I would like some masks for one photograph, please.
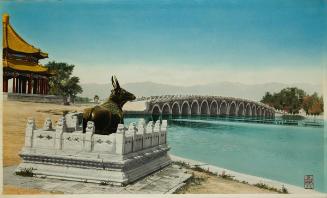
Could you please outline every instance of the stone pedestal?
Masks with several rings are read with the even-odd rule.
[[[35,176],[96,183],[103,183],[117,185],[125,185],[169,165],[171,161],[167,153],[170,149],[166,143],[167,121],[153,123],[150,121],[146,127],[142,120],[137,125],[133,122],[128,128],[123,125],[119,125],[116,133],[108,135],[102,135],[94,134],[94,122],[88,122],[87,125],[86,133],[82,133],[79,123],[76,116],[67,124],[68,116],[60,118],[55,128],[52,128],[52,121],[48,118],[45,122],[43,129],[37,129],[33,119],[28,120],[25,137],[25,145],[20,154],[23,161],[16,170],[16,172],[22,172],[31,170]]]

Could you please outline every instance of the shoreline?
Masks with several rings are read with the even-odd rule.
[[[220,167],[208,164],[208,163],[198,161],[177,156],[172,154],[169,154],[170,157],[172,161],[188,163],[191,166],[197,166],[210,172],[220,174],[224,171],[226,175],[228,175],[232,176],[234,180],[241,182],[244,181],[249,183],[247,184],[254,185],[260,183],[266,184],[267,186],[272,187],[279,189],[283,186],[287,189],[289,194],[300,194],[320,196],[322,195],[325,196],[327,195],[324,193],[313,190],[305,189],[299,187],[291,184],[285,183],[278,181],[265,178],[251,175],[229,170],[225,168]]]

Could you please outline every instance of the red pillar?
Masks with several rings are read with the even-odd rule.
[[[16,93],[19,93],[19,77],[17,75],[16,80]]]
[[[46,95],[48,95],[49,89],[49,82],[47,78],[46,80]]]
[[[16,80],[16,93],[19,93],[19,77],[17,75]]]
[[[23,93],[23,79],[21,78],[19,79],[20,83],[20,92],[18,93]]]
[[[47,79],[45,77],[44,82],[44,87],[43,85],[44,89],[44,95],[48,94],[47,93]]]
[[[15,79],[16,79],[15,93],[19,93],[19,79],[17,75]]]
[[[40,94],[44,95],[43,94],[43,79],[41,77],[40,82]]]
[[[4,76],[3,77],[3,92],[8,92],[8,78]]]
[[[42,79],[38,78],[38,94],[41,94],[41,80]]]
[[[20,79],[21,83],[21,93],[24,93],[24,78],[22,78]]]
[[[31,94],[32,86],[32,79],[30,74],[28,81],[28,94]]]
[[[46,79],[43,79],[43,93],[45,96],[46,92]]]
[[[41,90],[42,82],[41,84],[41,79],[39,77],[38,82],[38,94],[42,94]]]
[[[17,87],[18,89],[17,93],[21,93],[21,80],[18,76],[17,81],[17,85],[18,83]]]
[[[33,94],[37,94],[37,79],[35,78],[33,78]]]
[[[44,87],[44,79],[42,77],[41,81],[42,79],[42,94],[46,94],[45,93],[44,90],[45,92]]]
[[[6,78],[6,85],[5,89],[6,87],[6,92],[8,92],[8,80],[10,79]]]
[[[16,78],[15,73],[13,77],[13,81],[12,92],[15,93],[16,93]]]
[[[39,94],[40,92],[40,83],[39,78],[36,78],[37,85],[36,90],[36,94]]]
[[[20,93],[23,93],[23,79],[22,78],[18,79],[20,80]]]
[[[43,91],[43,79],[41,77],[40,82],[41,80],[40,86],[42,96],[44,94]]]
[[[25,78],[23,78],[22,81],[22,93],[25,94],[26,94],[26,82],[27,82]]]
[[[6,86],[5,83],[6,85],[6,80],[4,75],[3,78],[3,92],[7,92],[5,91],[6,87],[5,89]]]
[[[19,78],[19,93],[22,93],[23,91],[23,79],[21,78]]]

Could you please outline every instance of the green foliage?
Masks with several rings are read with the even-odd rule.
[[[217,176],[217,173],[214,173],[209,170],[209,168],[207,169],[205,169],[201,167],[198,165],[194,165],[194,167],[191,167],[192,170],[200,172],[207,173],[209,175],[213,176]]]
[[[258,183],[253,185],[255,186],[262,189],[266,189],[272,191],[274,191],[280,193],[287,194],[288,192],[288,190],[283,186],[282,185],[282,189],[278,189],[274,187],[271,187],[263,183]]]
[[[288,194],[289,193],[287,188],[283,185],[281,191],[281,193],[286,194]]]
[[[221,174],[218,176],[224,179],[233,180],[234,180],[234,176],[227,174]]]
[[[185,183],[186,184],[181,187],[177,189],[172,193],[175,194],[185,194],[191,186],[195,186],[200,185],[206,180],[206,178],[194,176],[196,175],[192,172],[192,176],[185,181],[184,181]]]
[[[52,61],[52,62],[47,63],[46,65],[49,69],[50,73],[53,73],[54,75],[50,77],[49,81],[50,89],[50,94],[63,96],[65,103],[66,103],[68,98],[70,98],[73,102],[78,93],[82,93],[83,90],[79,84],[79,77],[73,76],[71,76],[74,68],[75,67],[74,65],[70,65],[66,63]]]
[[[303,109],[307,112],[305,113],[311,114],[318,115],[323,112],[323,96],[319,97],[317,93],[315,93],[310,96],[309,95],[304,97],[303,104]]]
[[[285,88],[280,91],[281,92],[270,94],[272,93],[266,92],[265,94],[261,101],[261,102],[273,107],[277,109],[283,110],[289,113],[298,113],[301,108],[303,108],[307,113],[312,114],[319,114],[324,111],[323,110],[323,98],[321,97],[319,98],[317,93],[315,93],[311,96],[306,94],[303,90],[295,87],[291,87],[289,88]]]
[[[300,115],[282,115],[283,120],[302,120],[306,118]]]
[[[33,177],[34,175],[33,170],[36,170],[32,167],[28,168],[26,168],[22,169],[14,174],[25,177]]]
[[[183,161],[173,161],[173,164],[183,167],[189,169],[191,169],[191,166],[187,163]]]
[[[90,99],[86,97],[81,97],[77,96],[75,99],[75,102],[78,103],[89,103],[90,101]]]

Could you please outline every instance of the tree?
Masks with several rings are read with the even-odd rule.
[[[261,102],[266,104],[270,106],[274,106],[274,99],[273,95],[269,92],[266,92],[264,97],[262,98]]]
[[[66,105],[68,102],[68,97],[73,102],[76,97],[77,93],[82,93],[83,90],[79,84],[79,78],[75,76],[71,77],[73,70],[75,66],[67,64],[68,63],[58,62],[58,63],[54,61],[47,63],[46,65],[49,69],[50,73],[54,74],[49,79],[50,90],[50,94],[63,96],[64,102]]]
[[[309,109],[311,108],[313,104],[313,100],[312,96],[308,95],[303,98],[303,102],[302,106],[303,108],[307,114],[309,113]]]
[[[323,96],[319,97],[317,93],[313,93],[315,94],[305,96],[303,102],[303,109],[307,112],[305,113],[311,114],[318,115],[323,112]]]
[[[317,93],[312,94],[311,96],[306,94],[302,89],[299,89],[295,87],[290,87],[292,88],[286,88],[277,93],[271,94],[268,92],[264,95],[261,101],[262,102],[273,107],[277,109],[281,109],[287,112],[292,113],[298,113],[301,108],[302,108],[309,114],[317,114],[317,115],[323,112],[323,98],[319,97]]]
[[[313,103],[313,104],[309,110],[309,112],[308,110],[309,114],[318,115],[321,113],[322,113],[321,105],[319,100],[315,100]]]
[[[318,95],[316,92],[310,96],[309,97],[308,105],[307,108],[306,112],[310,114],[318,115],[323,112],[323,98],[318,96]]]

